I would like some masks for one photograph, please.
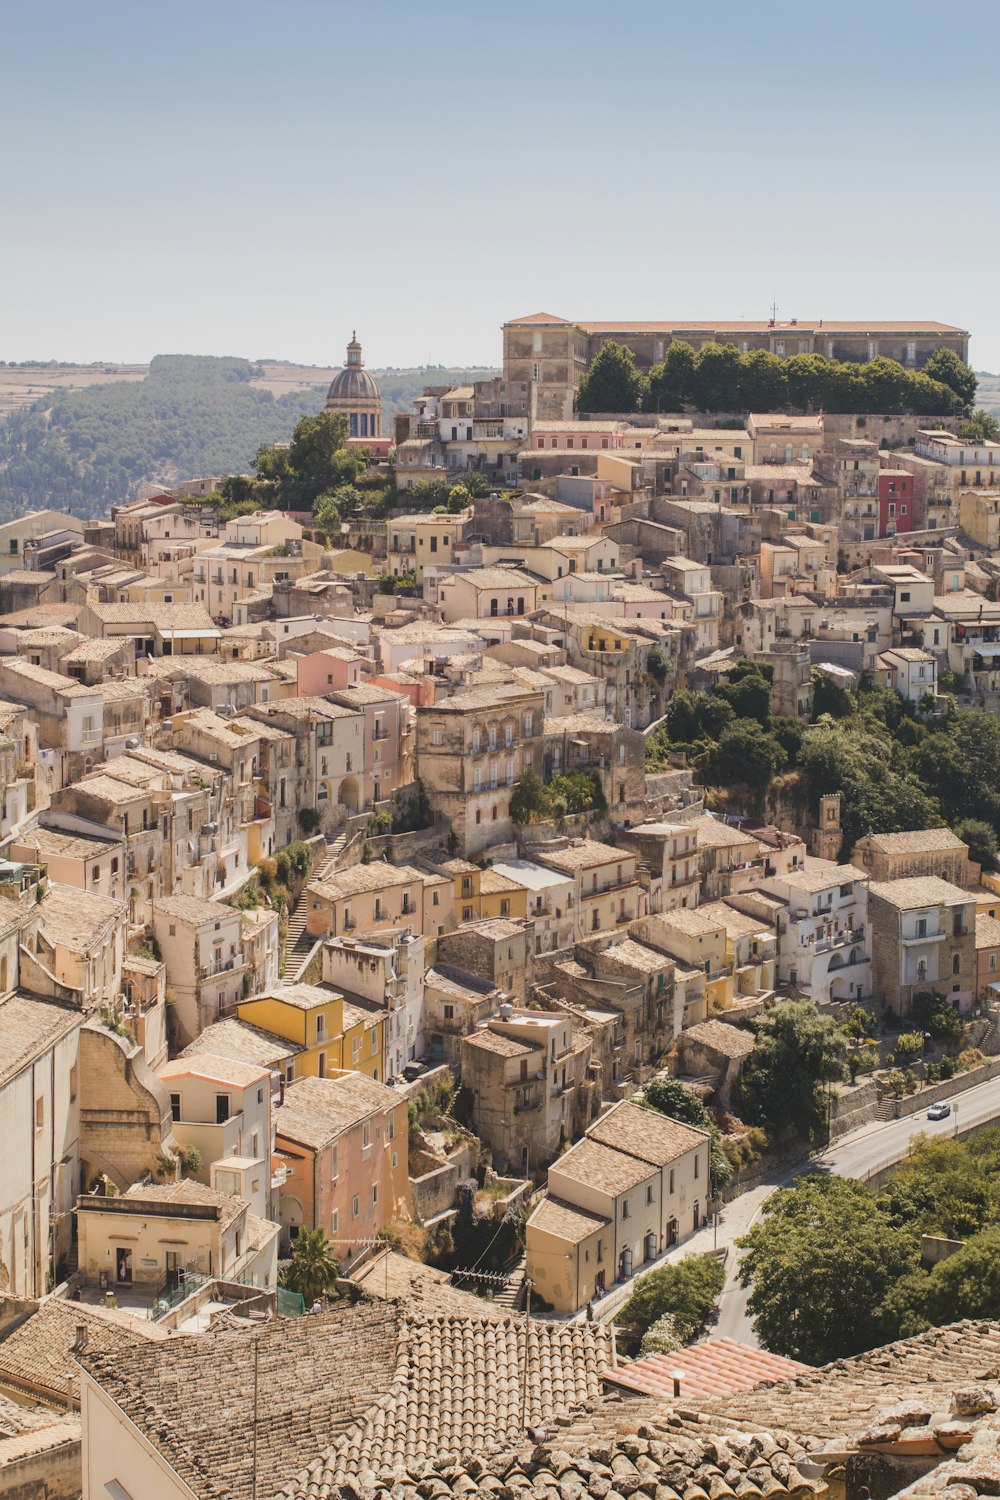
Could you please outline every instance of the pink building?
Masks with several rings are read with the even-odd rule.
[[[412,758],[411,705],[408,696],[367,680],[327,693],[336,704],[362,714],[364,721],[364,805],[375,805],[387,800],[398,787],[408,784],[413,778]]]
[[[322,696],[334,690],[352,687],[360,681],[367,658],[348,647],[330,647],[297,658],[297,696]]]

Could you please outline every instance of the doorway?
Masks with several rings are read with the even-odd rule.
[[[132,1249],[118,1247],[115,1252],[116,1258],[116,1285],[132,1287]]]

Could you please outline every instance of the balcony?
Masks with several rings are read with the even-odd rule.
[[[931,943],[940,943],[946,940],[947,935],[943,930],[922,935],[909,936],[903,935],[901,941],[903,948],[910,948]]]
[[[808,941],[814,953],[821,953],[847,947],[864,941],[865,933],[864,924],[854,928],[840,929],[831,934],[816,937]]]

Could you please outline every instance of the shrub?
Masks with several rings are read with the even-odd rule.
[[[655,1321],[643,1336],[640,1346],[640,1353],[644,1356],[655,1354],[669,1354],[682,1346],[677,1331],[676,1320],[672,1314],[665,1313]]]
[[[978,1048],[967,1048],[960,1051],[957,1061],[959,1070],[963,1071],[980,1066],[985,1060],[984,1055]]]
[[[299,810],[298,819],[299,827],[307,837],[316,832],[320,823],[320,816],[316,809],[306,807]]]
[[[634,1339],[638,1339],[666,1314],[673,1316],[677,1336],[681,1344],[690,1340],[712,1311],[724,1285],[725,1273],[722,1262],[710,1256],[690,1256],[678,1262],[666,1265],[649,1272],[643,1277],[619,1315],[619,1322],[632,1331]]]

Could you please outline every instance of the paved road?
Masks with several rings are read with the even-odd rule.
[[[725,1210],[718,1240],[728,1246],[750,1227],[770,1193],[807,1171],[826,1170],[845,1177],[864,1178],[906,1156],[910,1142],[919,1134],[951,1136],[1000,1118],[1000,1077],[951,1096],[952,1114],[941,1121],[928,1121],[925,1109],[896,1121],[873,1123],[839,1139],[830,1151],[732,1202]],[[715,1334],[758,1345],[746,1308],[750,1292],[737,1284],[738,1256],[730,1256],[727,1279],[720,1302],[720,1312]],[[684,1248],[708,1248],[688,1241]]]

